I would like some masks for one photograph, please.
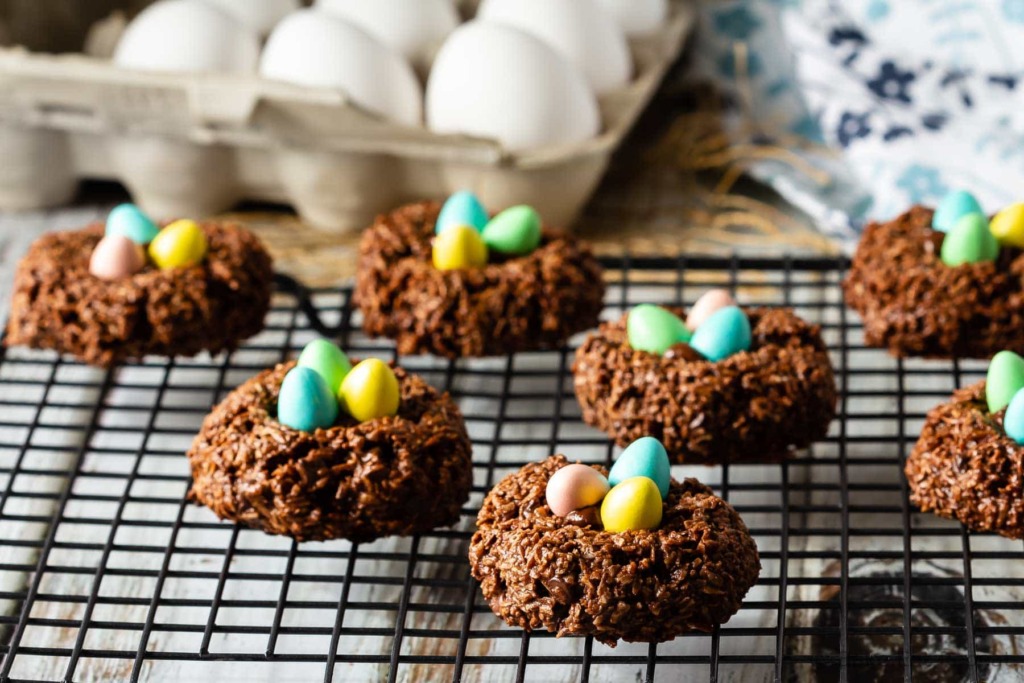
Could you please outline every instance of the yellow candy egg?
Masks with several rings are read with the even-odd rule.
[[[661,524],[663,507],[661,494],[656,483],[648,478],[639,476],[626,479],[612,488],[605,497],[601,507],[601,516],[605,530],[614,533],[632,530],[654,530]]]
[[[990,223],[990,230],[1001,244],[1024,248],[1024,203],[1016,203],[1005,208],[994,216]]]
[[[440,270],[460,270],[483,267],[488,263],[488,250],[479,232],[474,228],[464,225],[453,225],[436,236],[433,246],[433,262],[435,267]]]
[[[208,247],[207,239],[204,232],[196,222],[191,220],[178,220],[168,225],[161,230],[149,245],[149,255],[153,262],[161,269],[168,269],[192,266],[202,262],[206,255]]]
[[[343,379],[339,393],[339,402],[342,409],[358,421],[363,422],[396,414],[399,408],[400,396],[398,380],[391,368],[381,360],[371,358],[358,363]]]

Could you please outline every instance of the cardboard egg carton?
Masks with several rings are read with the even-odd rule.
[[[616,149],[653,96],[664,75],[680,53],[694,21],[694,7],[686,0],[674,0],[671,17],[657,34],[631,44],[637,73],[628,87],[599,98],[604,130],[598,137],[579,143],[511,153],[494,140],[446,135],[390,123],[350,102],[342,91],[293,86],[252,76],[139,73],[121,69],[106,60],[78,54],[40,54],[15,46],[0,49],[0,210],[48,208],[70,201],[81,178],[123,182],[139,205],[156,217],[203,216],[225,210],[244,199],[291,204],[307,222],[332,231],[349,231],[364,228],[375,214],[416,199],[440,197],[462,188],[472,188],[492,211],[520,202],[534,205],[551,225],[570,225],[596,187]]]

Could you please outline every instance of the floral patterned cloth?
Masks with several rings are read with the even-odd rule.
[[[934,203],[952,188],[972,191],[989,212],[1024,198],[1024,49],[1024,0],[703,0],[696,68],[700,76],[713,78],[738,104],[730,121],[735,135],[751,136],[751,120],[759,138],[789,149],[825,173],[826,183],[780,161],[758,162],[751,171],[815,219],[823,231],[851,245],[865,220],[890,218],[914,203]]]

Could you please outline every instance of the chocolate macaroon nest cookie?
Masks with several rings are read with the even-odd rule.
[[[471,446],[460,411],[448,394],[441,394],[417,376],[393,366],[399,384],[400,404],[398,415],[360,422],[341,414],[333,427],[303,433],[277,421],[275,412],[283,378],[296,364],[293,360],[262,372],[235,389],[207,416],[188,454],[194,481],[189,497],[211,509],[218,517],[273,534],[289,535],[299,541],[343,538],[362,543],[386,536],[420,533],[457,522],[472,485]]]
[[[751,325],[752,347],[715,363],[705,359],[685,343],[672,347],[662,356],[630,347],[627,331],[627,314],[616,321],[603,323],[578,349],[574,365],[574,385],[585,422],[606,432],[619,445],[624,447],[644,435],[658,438],[677,463],[712,464],[776,460],[825,436],[836,411],[837,393],[833,370],[818,327],[804,321],[787,309],[744,308]],[[667,307],[670,312],[685,318],[683,309]]]
[[[401,355],[428,353],[449,358],[495,356],[517,352],[557,348],[574,334],[596,326],[604,295],[602,268],[589,250],[570,235],[544,228],[540,246],[526,256],[504,256],[494,253],[488,266],[466,270],[438,270],[432,263],[432,240],[441,205],[436,202],[419,202],[378,217],[362,236],[355,297],[363,316],[363,329],[369,335],[393,338]]]
[[[55,232],[39,238],[18,265],[6,337],[7,346],[21,345],[71,354],[92,365],[109,366],[150,354],[169,356],[193,356],[204,350],[214,354],[235,348],[243,340],[261,331],[270,305],[273,280],[272,260],[260,241],[240,224],[208,222],[200,224],[209,245],[204,261],[196,266],[162,270],[151,265],[126,279],[104,280],[91,275],[89,268],[90,255],[105,233],[102,223],[75,231]]]
[[[863,234],[844,285],[846,303],[863,318],[866,345],[888,349],[893,355],[944,358],[987,358],[1004,348],[1024,353],[1024,250],[1004,245],[995,262],[972,263],[951,267],[942,262],[940,254],[945,233],[932,228],[933,210],[917,205],[892,221],[869,224]]]
[[[1005,434],[1002,425],[1005,409],[991,414],[987,408],[984,381],[954,392],[952,401],[930,410],[918,441],[906,462],[905,471],[910,490],[910,500],[923,511],[959,521],[971,530],[995,532],[1014,540],[1024,537],[1024,448]]]
[[[709,631],[735,614],[761,571],[757,546],[737,512],[698,480],[671,481],[659,529],[611,533],[585,524],[577,526],[551,512],[544,495],[550,476],[570,462],[558,454],[508,476],[488,493],[479,513],[469,552],[470,568],[493,612],[510,625],[529,630],[543,628],[557,635],[591,636],[613,647],[619,639],[632,642],[664,642],[691,631]],[[607,469],[594,467],[607,476]]]

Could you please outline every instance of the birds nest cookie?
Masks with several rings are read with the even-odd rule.
[[[956,357],[990,357],[998,350],[1008,348],[1024,352],[1024,224],[1024,205],[1012,205],[989,220],[970,196],[959,191],[946,198],[935,211],[917,205],[892,221],[867,225],[844,285],[846,303],[863,317],[866,345],[885,348],[897,356]]]
[[[722,290],[711,290],[698,301],[683,322],[683,310],[642,304],[617,321],[606,322],[578,348],[573,369],[575,390],[585,422],[608,433],[622,447],[644,434],[658,437],[677,463],[716,463],[778,459],[825,436],[835,412],[837,394],[832,367],[818,327],[807,323],[786,309],[742,309]]]
[[[591,252],[569,235],[542,228],[540,218],[529,206],[514,207],[491,219],[471,194],[461,193],[450,198],[443,208],[435,202],[416,203],[379,217],[362,237],[355,297],[363,316],[363,327],[368,335],[393,338],[401,354],[430,353],[451,358],[488,356],[559,347],[573,334],[597,325],[604,294],[602,270]]]
[[[205,350],[214,353],[235,348],[239,342],[261,331],[270,305],[273,275],[271,258],[257,238],[241,226],[233,223],[178,221],[161,229],[130,204],[115,208],[105,225],[97,224],[79,230],[47,234],[35,242],[17,267],[5,344],[49,349],[76,356],[91,365],[108,366],[147,355],[190,356]]]
[[[906,462],[905,471],[910,489],[910,500],[923,511],[958,520],[972,530],[995,532],[1013,539],[1024,538],[1024,393],[1024,360],[1014,352],[1002,351],[993,358],[986,381],[958,390],[949,402],[930,410],[918,441]]]
[[[288,535],[302,541],[343,538],[362,543],[384,536],[420,533],[456,522],[472,484],[471,447],[460,411],[448,395],[439,393],[417,376],[370,358],[352,367],[346,356],[329,342],[317,341],[308,346],[298,360],[264,371],[234,390],[207,417],[189,452],[193,478],[192,499],[209,507],[218,517],[275,534]]]
[[[613,647],[619,641],[662,642],[691,631],[710,631],[737,612],[745,595],[758,579],[760,564],[756,545],[735,509],[694,478],[679,482],[669,479],[667,455],[656,439],[644,439],[631,446],[609,472],[602,467],[571,463],[561,454],[527,466],[503,479],[485,498],[469,550],[470,568],[493,612],[509,624],[528,630],[543,628],[558,635],[591,636]]]

